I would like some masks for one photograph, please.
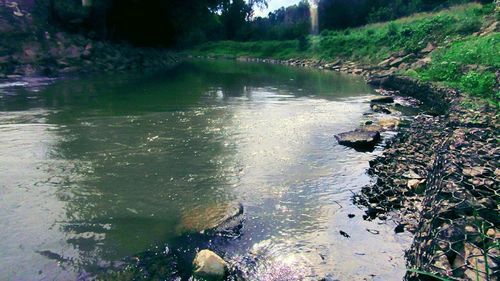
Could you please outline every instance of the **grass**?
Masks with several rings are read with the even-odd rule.
[[[299,44],[298,40],[292,40],[288,41],[263,41],[245,42],[225,41],[211,42],[205,43],[189,51],[190,54],[220,57],[241,57],[246,56],[260,58],[272,58],[279,59],[300,58],[307,57],[307,52],[299,52]]]
[[[420,14],[390,22],[368,25],[358,29],[339,31],[322,31],[319,51],[324,58],[345,57],[354,60],[372,63],[380,61],[386,58],[394,52],[403,51],[411,53],[416,52],[425,47],[430,42],[441,44],[475,32],[481,28],[483,15],[489,11],[477,4],[460,6],[432,14]]]
[[[432,62],[428,68],[410,70],[407,74],[427,81],[440,82],[494,102],[499,106],[500,93],[494,90],[496,79],[495,71],[500,67],[499,45],[500,36],[498,32],[482,37],[472,35],[499,17],[494,10],[494,5],[482,5],[475,3],[456,6],[434,13],[421,13],[389,22],[372,24],[357,28],[338,31],[324,31],[318,36],[309,36],[306,46],[298,40],[284,41],[266,41],[244,42],[225,41],[204,43],[188,51],[188,54],[219,57],[247,57],[285,59],[319,59],[326,60],[345,59],[370,64],[376,64],[398,52],[417,53],[429,43],[442,47],[433,53]]]
[[[429,67],[416,70],[417,74],[416,76],[426,81],[435,81],[442,82],[446,85],[460,89],[473,95],[484,98],[498,105],[500,98],[500,92],[494,89],[496,81],[496,76],[495,71],[500,68],[500,33],[493,33],[484,37],[470,36],[460,41],[455,42],[447,47],[437,51],[433,54],[432,61]]]

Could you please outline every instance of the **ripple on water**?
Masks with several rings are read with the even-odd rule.
[[[365,172],[373,153],[359,153],[338,145],[332,136],[356,128],[363,119],[362,114],[370,108],[364,97],[372,92],[364,82],[355,78],[306,70],[222,62],[182,66],[173,72],[156,76],[111,76],[59,81],[37,93],[19,89],[20,85],[1,89],[10,92],[0,100],[0,186],[3,229],[0,233],[0,258],[8,257],[8,262],[0,264],[0,279],[70,279],[100,273],[122,261],[128,266],[139,265],[141,275],[159,268],[165,275],[177,277],[189,275],[191,261],[197,248],[216,248],[229,262],[238,264],[249,280],[316,280],[320,277],[336,277],[342,280],[361,280],[374,273],[386,281],[405,273],[401,238],[392,233],[392,226],[379,221],[367,222],[360,219],[363,212],[351,204],[351,194],[370,181]],[[232,236],[200,234],[215,211],[229,203],[242,203],[245,209],[245,217],[240,233]],[[350,239],[340,235],[339,230],[349,234]],[[365,229],[375,229],[379,234],[375,235]],[[347,214],[355,214],[357,219],[349,219]],[[55,265],[54,260],[62,261],[60,266]]]

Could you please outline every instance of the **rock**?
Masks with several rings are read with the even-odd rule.
[[[341,230],[338,232],[343,236],[347,238],[350,238],[350,235],[345,232]]]
[[[195,276],[207,280],[224,280],[225,277],[228,271],[228,266],[226,262],[219,256],[215,253],[209,250],[205,249],[198,252],[193,262],[194,269],[193,274]]]
[[[379,132],[383,130],[382,126],[369,124],[365,126],[362,126],[360,130],[362,131],[373,132]]]
[[[474,177],[481,175],[485,172],[485,171],[484,167],[468,167],[470,168],[465,168],[463,169],[463,173],[465,176]]]
[[[405,226],[404,224],[398,224],[400,225],[396,226],[395,230],[394,228],[395,233],[400,233],[404,232]]]
[[[380,132],[358,131],[350,131],[352,132],[347,132],[339,134],[335,136],[339,144],[355,148],[356,149],[373,149],[376,144],[380,139]]]
[[[486,268],[484,256],[482,250],[470,243],[465,243],[464,248],[464,255],[467,266],[468,265],[466,270],[465,270],[464,274],[472,280],[488,280],[484,273]],[[488,263],[490,268],[494,268],[495,266],[493,261],[488,256]]]
[[[352,73],[358,75],[362,74],[363,70],[358,68],[357,68],[353,70]]]
[[[399,57],[397,58],[396,58],[390,61],[389,66],[392,67],[396,67],[404,61],[404,59],[405,58]]]
[[[398,126],[400,122],[398,118],[392,117],[390,118],[382,118],[378,120],[378,124],[383,127],[386,128],[395,128]]]
[[[488,229],[488,230],[486,234],[487,236],[495,238],[496,237],[496,233],[495,229],[492,228]]]
[[[370,107],[374,112],[382,113],[387,114],[391,114],[392,112],[386,107],[381,105],[375,104],[371,104]]]
[[[389,66],[389,65],[393,58],[391,57],[389,58],[384,60],[377,65],[381,67],[385,67]]]
[[[465,228],[466,233],[473,234],[479,233],[478,232],[475,227],[470,225],[466,225]]]
[[[418,188],[421,184],[425,182],[425,180],[415,179],[410,179],[409,181],[408,179],[407,187],[411,189],[412,190]]]
[[[408,179],[420,179],[424,178],[412,170],[410,170],[406,172],[403,174],[403,178],[404,177]]]
[[[431,43],[429,42],[425,48],[420,51],[420,53],[425,54],[432,52],[436,47]]]
[[[182,216],[180,224],[176,228],[178,233],[193,232],[201,232],[203,233],[207,231],[220,232],[230,231],[241,226],[244,210],[242,204],[238,203],[214,203],[208,206],[203,206],[203,208],[195,209],[191,210]]]
[[[370,102],[373,103],[392,103],[394,102],[394,98],[390,96],[383,96],[381,97],[376,97],[371,99]]]

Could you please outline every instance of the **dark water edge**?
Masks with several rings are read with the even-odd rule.
[[[275,200],[244,204],[246,212],[245,222],[238,236],[211,236],[196,234],[181,235],[169,238],[167,243],[160,241],[147,250],[113,261],[99,262],[83,266],[84,270],[77,274],[82,281],[89,278],[95,274],[116,267],[121,271],[119,279],[134,276],[137,280],[140,276],[150,279],[155,276],[187,279],[190,274],[190,264],[196,249],[209,248],[224,254],[226,259],[243,269],[241,274],[251,279],[257,276],[273,278],[273,269],[279,268],[284,262],[271,260],[281,250],[292,247],[303,248],[308,253],[305,259],[300,256],[289,264],[284,263],[281,269],[297,268],[298,272],[290,273],[314,280],[324,277],[328,280],[347,280],[344,274],[350,270],[334,269],[329,272],[311,272],[310,264],[322,264],[326,268],[344,262],[344,266],[358,267],[357,263],[371,264],[372,256],[361,251],[356,252],[348,248],[357,246],[359,250],[374,246],[372,236],[396,239],[394,244],[401,245],[406,238],[401,235],[394,235],[391,223],[377,220],[370,222],[361,219],[363,212],[349,202],[352,194],[370,179],[363,175],[360,181],[353,183],[342,183],[347,187],[342,193],[332,196],[327,193],[329,207],[335,206],[335,222],[327,227],[326,241],[332,240],[333,246],[326,244],[314,249],[298,244],[288,244],[283,240],[277,249],[273,248],[273,242],[266,242],[266,234],[259,234],[258,229],[272,229],[273,218],[268,221],[254,218],[255,214],[262,214],[277,208]],[[360,106],[360,113],[370,110],[368,104],[361,99],[371,93],[362,80],[350,86],[337,86],[338,83],[348,83],[350,78],[341,76],[332,81],[324,74],[313,71],[294,70],[291,80],[289,75],[290,69],[279,67],[255,64],[244,65],[232,62],[226,62],[215,67],[213,62],[193,66],[196,70],[189,84],[190,88],[197,88],[196,92],[202,93],[207,91],[202,82],[196,82],[201,72],[207,80],[217,80],[217,77],[225,76],[228,80],[222,100],[233,106],[245,91],[241,84],[229,82],[242,77],[256,77],[256,89],[273,80],[280,81],[275,88],[290,91],[295,88],[301,89],[304,94],[294,93],[297,97],[315,100],[317,98],[336,103],[338,98],[334,96],[321,96],[327,93],[354,93],[360,97],[346,103],[354,103]],[[134,82],[122,87],[118,81],[116,88],[116,94],[88,97],[84,101],[85,107],[80,106],[82,96],[72,96],[73,91],[79,92],[81,85],[76,84],[62,87],[54,86],[58,95],[48,94],[49,99],[39,100],[34,97],[18,102],[4,102],[1,110],[14,111],[26,110],[35,107],[57,107],[57,111],[50,123],[69,124],[80,118],[97,117],[117,117],[127,115],[145,115],[161,111],[161,105],[168,105],[168,110],[172,112],[181,110],[197,99],[192,96],[176,102],[178,88],[174,87],[171,95],[158,99],[136,99],[129,95],[125,100],[115,99],[119,94],[130,90]],[[39,250],[42,256],[59,263],[58,268],[72,268],[75,264],[71,259],[49,250]],[[361,158],[359,174],[365,174],[368,160],[382,150],[381,146],[372,154],[352,154]],[[104,77],[103,81],[89,86],[85,91],[114,86]],[[370,276],[369,270],[358,269],[354,276],[346,277],[350,280],[365,275]],[[167,80],[176,81],[182,77],[169,71]],[[401,253],[399,265],[403,267],[398,271],[404,273],[404,263],[401,264],[402,249],[385,249]],[[352,123],[340,125],[339,131],[358,126]],[[320,176],[318,186],[324,185],[320,181],[329,182],[328,176],[324,174]],[[343,261],[342,251],[350,252],[354,255]],[[331,146],[335,143],[324,136],[321,141]],[[160,74],[151,81],[163,81],[165,74]],[[389,280],[388,277],[378,277],[374,273],[373,280]],[[267,98],[260,100],[259,95],[253,100],[264,104]],[[342,153],[352,153],[348,149],[338,147]],[[342,236],[340,230],[349,234],[349,238]],[[332,254],[331,248],[343,249]],[[187,74],[194,70],[188,65]],[[288,201],[298,195],[292,193]],[[352,219],[348,218],[349,213],[356,216]],[[213,67],[217,69],[216,73],[211,73]],[[20,97],[14,95],[9,99],[16,99]],[[104,112],[102,104],[108,104]],[[287,257],[293,257],[293,253],[287,253]],[[287,81],[294,81],[291,85],[287,85]],[[260,244],[253,242],[260,238]],[[385,250],[378,248],[379,254]],[[378,233],[371,232],[375,227]],[[276,99],[278,104],[284,100]],[[333,137],[333,132],[326,134]],[[319,188],[320,194],[325,191]],[[261,261],[272,261],[266,264]],[[350,165],[347,160],[344,165]],[[252,193],[245,195],[253,197]],[[388,260],[382,263],[392,263]],[[315,81],[321,81],[318,85]]]

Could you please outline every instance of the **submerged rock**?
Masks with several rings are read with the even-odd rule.
[[[214,204],[190,210],[182,216],[181,221],[177,228],[177,233],[195,232],[199,232],[203,233],[208,232],[221,232],[232,231],[240,226],[243,220],[243,214],[244,210],[241,203],[214,203]]]
[[[194,270],[193,275],[204,280],[223,280],[228,272],[228,266],[226,262],[219,256],[215,253],[209,250],[205,249],[198,252],[193,262]]]
[[[368,149],[369,150],[374,148],[377,143],[380,139],[380,133],[377,131],[350,131],[352,132],[347,132],[339,134],[335,136],[339,144],[351,147],[362,150]]]

